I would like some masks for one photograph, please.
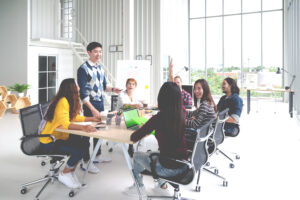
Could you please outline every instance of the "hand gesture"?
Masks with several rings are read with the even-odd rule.
[[[84,125],[83,127],[83,131],[88,132],[94,132],[98,130],[94,127],[89,125]]]

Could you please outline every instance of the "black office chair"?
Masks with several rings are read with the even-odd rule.
[[[234,132],[228,133],[225,132],[225,136],[227,136],[224,138],[231,137],[235,137],[239,135],[240,131],[240,129],[239,124],[236,124],[236,126],[233,131]],[[232,158],[227,154],[219,148],[217,148],[217,151],[221,153],[226,158],[230,161],[230,165],[229,163],[230,168],[234,168],[235,167],[234,160],[233,158]],[[230,153],[235,155],[235,159],[238,160],[240,159],[240,155],[239,154],[234,152],[230,152]]]
[[[40,145],[40,137],[48,137],[55,141],[55,138],[50,135],[38,135],[38,129],[39,125],[42,120],[42,115],[40,103],[32,106],[24,108],[19,110],[19,115],[21,123],[23,133],[23,137],[21,139],[21,149],[24,154],[31,156],[43,157],[45,158],[50,157],[50,168],[46,176],[31,182],[26,183],[21,186],[21,194],[27,193],[27,186],[46,181],[46,182],[34,198],[38,200],[38,198],[42,192],[50,182],[52,183],[58,179],[58,173],[60,168],[64,163],[63,159],[66,155],[59,154],[55,154],[55,152],[46,152]],[[69,195],[70,197],[74,196],[74,192],[72,189]]]
[[[228,108],[217,114],[217,118],[215,124],[214,123],[214,128],[212,136],[209,139],[208,144],[208,148],[210,156],[211,156],[218,152],[218,146],[223,143],[225,137],[224,132],[224,127],[223,129],[226,120],[228,119]],[[205,171],[223,180],[223,186],[226,187],[228,186],[228,182],[225,177],[219,175],[219,172],[217,168],[215,167],[210,167],[210,163],[208,161],[203,169]],[[212,171],[209,169],[214,169],[214,171]]]
[[[45,103],[43,103],[41,104],[42,118],[44,119],[46,113],[51,102],[49,101]],[[41,166],[45,166],[47,161],[43,160],[41,162]]]
[[[152,175],[154,179],[158,179],[158,178],[166,180],[174,189],[174,196],[148,196],[148,199],[152,199],[159,198],[157,199],[165,198],[177,200],[182,199],[186,199],[181,197],[180,190],[180,185],[186,185],[190,184],[193,180],[197,172],[199,173],[198,178],[199,181],[200,173],[202,168],[206,163],[209,156],[207,149],[207,142],[212,133],[211,128],[211,124],[214,122],[212,121],[205,125],[201,128],[197,130],[196,139],[192,142],[194,143],[193,148],[192,155],[189,162],[187,161],[174,160],[169,158],[161,158],[175,163],[183,166],[187,166],[187,169],[181,174],[174,177],[167,177],[159,176],[155,170],[155,161],[158,159],[159,155],[158,153],[154,153],[150,155],[151,161],[151,165]]]

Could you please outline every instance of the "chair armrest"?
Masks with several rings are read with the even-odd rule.
[[[36,138],[49,137],[54,143],[56,139],[53,135],[49,134],[44,134],[42,135],[32,135],[24,136],[21,138],[19,139],[22,140],[29,138]]]
[[[163,157],[163,159],[177,162],[182,163],[188,165],[189,169],[190,168],[192,167],[191,163],[185,160],[179,160],[171,158]],[[159,153],[154,153],[150,154],[150,158],[152,162],[152,157],[154,156],[158,156],[161,154]]]

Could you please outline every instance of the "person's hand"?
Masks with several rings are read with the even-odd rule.
[[[98,110],[94,109],[91,111],[94,118],[102,119],[101,118],[101,114]]]
[[[174,59],[170,58],[169,69],[171,71],[173,71],[173,65],[174,67],[173,63],[173,60]]]
[[[84,125],[82,129],[83,131],[88,132],[94,132],[98,130],[93,126],[89,125],[88,125]]]
[[[112,92],[119,94],[122,90],[123,89],[118,88],[114,88],[114,90]]]
[[[96,122],[101,122],[102,121],[101,118],[98,118],[92,117],[91,121]]]

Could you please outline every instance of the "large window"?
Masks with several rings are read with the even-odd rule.
[[[61,37],[67,39],[71,39],[72,37],[72,16],[73,0],[61,0],[61,17],[62,21],[61,28]]]
[[[57,60],[56,56],[39,56],[39,103],[44,103],[50,100],[54,96],[56,92],[57,78],[57,69],[56,60]]]
[[[283,24],[282,20],[283,12],[283,0],[189,0],[189,38],[191,77],[191,83],[195,82],[198,78],[206,78],[210,85],[213,95],[219,95],[222,93],[221,88],[221,83],[223,79],[229,76],[237,80],[238,84],[241,88],[254,88],[258,87],[277,88],[282,88],[282,76],[275,73],[278,67],[283,67]]]

